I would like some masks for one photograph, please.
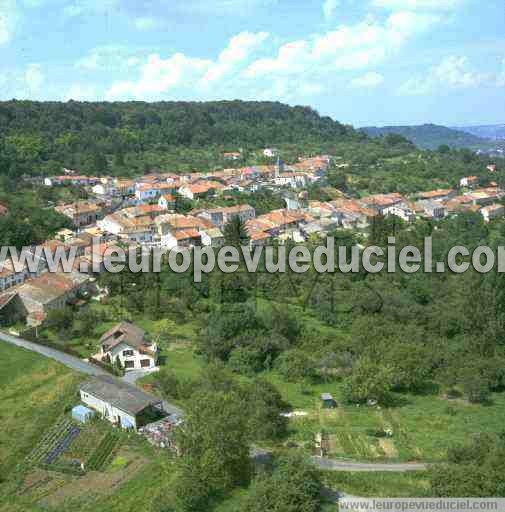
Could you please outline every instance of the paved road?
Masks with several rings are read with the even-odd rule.
[[[88,375],[96,376],[103,375],[109,375],[106,371],[96,366],[81,360],[78,358],[57,350],[13,336],[12,336],[0,331],[0,340],[26,349],[40,354],[51,359],[55,360],[72,369]]]
[[[311,458],[312,463],[319,469],[327,471],[362,472],[397,472],[420,471],[424,471],[428,469],[428,465],[421,463],[369,463],[346,461],[341,461],[315,456]],[[271,458],[272,454],[268,451],[255,446],[251,448],[251,457],[259,464],[264,464]]]
[[[359,472],[399,472],[420,471],[424,471],[428,469],[428,465],[421,463],[363,463],[359,462],[337,461],[336,460],[319,457],[312,457],[311,460],[317,467],[323,470],[336,471]]]

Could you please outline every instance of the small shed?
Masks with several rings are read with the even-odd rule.
[[[72,418],[77,421],[81,423],[86,423],[95,415],[94,411],[82,405],[77,405],[79,406],[75,406],[72,410]]]
[[[336,407],[336,403],[333,397],[330,393],[322,393],[320,397],[322,402],[322,407],[326,409],[334,408]]]

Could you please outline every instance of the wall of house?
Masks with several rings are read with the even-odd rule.
[[[152,368],[156,366],[156,360],[152,356],[140,353],[140,352],[124,343],[122,343],[115,347],[110,351],[111,362],[115,362],[118,356],[123,367],[127,370],[134,370]],[[140,361],[149,361],[149,366],[142,366]],[[125,355],[124,351],[132,351],[134,355]]]
[[[136,430],[137,426],[135,416],[131,415],[92,395],[81,390],[80,394],[82,402],[98,412],[106,419],[112,423],[117,424],[115,423],[121,424],[121,419],[125,418],[133,425]]]

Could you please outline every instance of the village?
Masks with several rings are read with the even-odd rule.
[[[336,230],[346,230],[366,236],[367,229],[375,218],[393,216],[409,223],[421,218],[437,221],[464,211],[478,212],[486,222],[503,217],[505,212],[501,199],[504,194],[494,180],[496,165],[488,165],[489,183],[482,188],[476,176],[462,177],[456,188],[423,191],[407,196],[397,193],[350,197],[337,190],[335,199],[328,201],[308,200],[308,186],[324,187],[331,166],[346,167],[345,162],[326,155],[300,157],[296,163],[288,165],[281,162],[276,149],[266,148],[262,154],[276,163],[211,172],[175,173],[151,172],[133,179],[84,176],[66,168],[63,175],[44,178],[38,182],[40,187],[80,187],[87,193],[87,199],[68,204],[56,204],[53,209],[69,219],[71,228],[61,230],[43,244],[28,249],[28,256],[37,261],[35,266],[6,259],[0,271],[0,309],[3,324],[24,321],[30,327],[40,326],[49,310],[69,304],[77,304],[99,293],[93,271],[104,271],[104,256],[119,247],[126,251],[157,248],[165,250],[203,246],[218,248],[225,244],[224,228],[232,219],[239,218],[244,224],[251,248],[259,245],[282,244],[290,240],[296,243],[321,240]],[[285,208],[277,209],[259,215],[250,204],[217,205],[232,199],[234,191],[254,193],[267,189],[285,204]],[[71,272],[49,272],[45,253],[58,250],[76,256]],[[184,213],[177,213],[180,201],[185,201],[192,208]],[[241,153],[226,153],[223,158],[234,161]]]
[[[480,214],[486,223],[504,216],[503,192],[494,181],[496,166],[488,165],[489,183],[481,187],[476,176],[461,177],[458,187],[417,192],[407,196],[397,192],[353,197],[336,190],[334,199],[327,201],[309,199],[308,187],[325,187],[331,167],[347,165],[327,155],[300,157],[295,164],[283,164],[275,149],[265,149],[263,155],[276,163],[211,172],[177,173],[151,172],[133,179],[82,176],[76,171],[65,169],[64,174],[38,180],[39,187],[76,187],[86,192],[86,198],[72,203],[54,205],[54,210],[69,219],[70,228],[58,231],[52,239],[28,249],[28,255],[37,262],[36,268],[4,260],[0,274],[0,314],[3,327],[26,325],[22,333],[37,334],[50,312],[68,305],[78,308],[92,300],[99,301],[108,291],[100,288],[97,274],[105,271],[105,254],[116,247],[129,251],[202,247],[221,248],[225,243],[225,226],[237,217],[245,227],[251,248],[273,244],[317,242],[341,229],[365,237],[376,218],[395,217],[407,224],[421,218],[436,221],[468,211]],[[86,357],[84,362],[97,370],[78,385],[79,400],[67,415],[51,428],[30,456],[39,466],[82,475],[105,466],[119,444],[118,437],[96,423],[99,418],[126,432],[137,432],[155,447],[179,453],[174,437],[175,428],[183,422],[183,413],[180,409],[135,385],[136,380],[160,370],[160,349],[154,336],[134,323],[121,321],[108,329],[98,340],[99,351]],[[285,207],[258,214],[253,206],[241,202],[223,206],[236,192],[254,194],[266,189],[282,201]],[[70,271],[49,272],[49,262],[40,249],[75,254],[76,258]],[[68,461],[68,453],[83,440],[99,434],[97,449]],[[323,457],[335,450],[330,437],[322,431],[316,431],[314,445],[316,454]],[[338,405],[328,388],[321,386],[320,390],[320,407],[327,418]],[[387,421],[381,431],[380,447],[387,451],[393,432]],[[307,411],[285,412],[286,418],[307,416]],[[232,161],[239,158],[240,153],[225,153],[224,158]],[[89,272],[82,272],[82,262],[88,263]],[[368,406],[376,409],[377,401],[369,401]],[[181,201],[186,202],[184,214],[179,207]]]

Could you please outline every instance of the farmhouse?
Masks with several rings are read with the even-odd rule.
[[[55,210],[59,213],[69,218],[75,227],[80,227],[90,225],[96,222],[102,213],[102,209],[97,204],[85,201],[80,201],[75,203],[55,207]]]
[[[53,273],[47,272],[18,286],[10,289],[19,300],[14,301],[19,305],[23,317],[25,317],[29,325],[38,325],[43,321],[48,311],[52,309],[62,307],[66,304],[76,299],[81,295],[83,296],[87,294],[89,290],[89,276],[74,271],[70,273]],[[9,304],[13,299],[13,297],[9,299]],[[19,311],[13,313],[15,317]],[[6,294],[11,295],[10,290]]]
[[[2,204],[0,202],[0,217],[8,214],[8,208]]]
[[[158,398],[113,377],[106,375],[87,379],[80,386],[80,395],[82,402],[99,413],[113,424],[129,429],[137,429],[150,422],[161,417],[164,413],[162,401]]]
[[[128,322],[121,322],[105,333],[100,339],[101,349],[99,356],[102,360],[107,359],[111,362],[116,362],[118,358],[125,370],[144,369],[154,368],[157,362],[158,350],[157,345],[147,340],[144,331],[138,327]]]

